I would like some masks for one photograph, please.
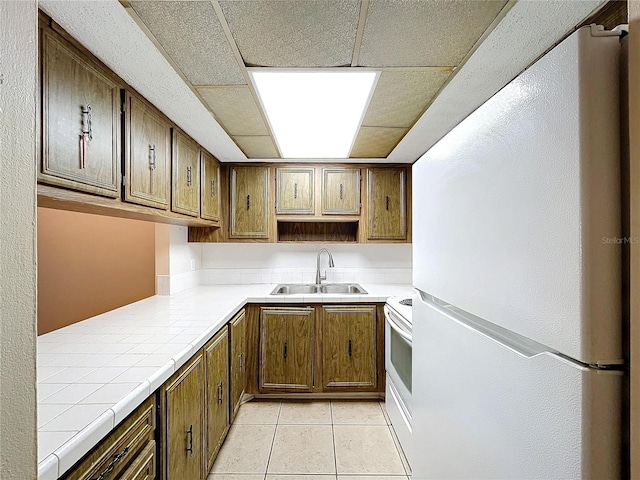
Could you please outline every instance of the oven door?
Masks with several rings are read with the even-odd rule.
[[[410,323],[386,304],[384,308],[385,314],[385,366],[388,376],[392,382],[396,390],[403,407],[410,419],[411,415],[412,366],[412,327]]]

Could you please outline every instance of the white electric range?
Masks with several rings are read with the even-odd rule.
[[[409,464],[411,464],[412,456],[411,440],[412,428],[411,405],[412,377],[412,297],[389,297],[384,308],[385,314],[385,358],[386,380],[386,397],[385,406],[391,422]]]

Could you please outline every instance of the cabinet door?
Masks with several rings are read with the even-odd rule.
[[[169,122],[152,106],[132,95],[127,92],[125,102],[126,115],[125,168],[125,178],[124,199],[131,202],[164,209],[168,209],[171,147],[171,128]]]
[[[259,238],[268,237],[268,167],[232,167],[231,172],[231,225],[230,238]]]
[[[203,480],[203,435],[204,373],[203,356],[199,353],[174,381],[164,388],[166,407],[166,435],[165,444],[166,448],[167,480],[184,479]]]
[[[261,390],[271,390],[312,391],[313,387],[314,330],[315,320],[314,308],[271,308],[263,307],[261,311],[260,372],[260,384]]]
[[[120,87],[105,72],[51,32],[42,30],[42,159],[39,181],[111,197],[118,197],[120,178]]]
[[[314,175],[314,168],[290,168],[276,168],[276,214],[314,214],[315,210],[314,205],[314,192],[315,188]]]
[[[369,214],[368,225],[368,239],[406,239],[406,170],[402,168],[370,168],[367,173],[368,179],[368,210]]]
[[[201,217],[208,220],[219,221],[220,217],[221,204],[220,199],[220,166],[217,160],[209,154],[203,151],[202,154],[202,170],[201,175],[202,179],[201,192]]]
[[[322,191],[322,214],[347,214],[356,215],[360,213],[360,170],[352,168],[323,168]]]
[[[206,403],[205,407],[206,415],[205,435],[206,439],[206,472],[210,471],[217,454],[226,434],[229,424],[229,379],[228,368],[229,346],[227,329],[225,328],[206,345],[204,350],[205,358],[206,382]]]
[[[246,318],[244,310],[230,322],[231,340],[231,414],[234,418],[246,387]]]
[[[369,389],[376,387],[377,383],[376,362],[376,306],[323,306],[323,372],[325,388],[343,387]]]
[[[173,189],[172,194],[172,210],[175,212],[198,217],[200,213],[200,150],[197,144],[184,134],[174,128],[173,133],[172,164]]]

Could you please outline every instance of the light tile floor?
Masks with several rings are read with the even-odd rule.
[[[328,401],[252,401],[242,406],[209,475],[208,480],[407,480],[410,472],[384,410],[384,404],[377,401]]]

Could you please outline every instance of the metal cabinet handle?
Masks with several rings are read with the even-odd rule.
[[[239,370],[242,371],[243,371],[244,367],[243,359],[243,355],[245,354],[241,353],[239,355]]]
[[[192,184],[192,168],[193,167],[189,166],[187,168],[187,186],[191,186]]]
[[[250,208],[250,195],[247,195],[246,206],[247,204],[247,210],[251,209]]]
[[[286,341],[284,344],[284,357],[285,361],[287,359],[288,351],[287,352],[288,348],[287,343]]]
[[[353,340],[349,339],[348,344],[348,351],[349,357],[352,357],[352,341]]]
[[[218,385],[218,402],[220,405],[223,401],[223,384],[221,381]]]
[[[294,183],[294,199],[297,199],[297,183]]]
[[[149,166],[151,170],[155,170],[156,168],[156,145],[154,144],[150,144],[149,147],[149,157],[150,155],[149,162]]]
[[[215,197],[215,180],[211,180],[211,197]]]
[[[386,208],[387,212],[389,210],[389,206],[390,202],[389,196],[386,196]]]
[[[127,446],[118,454],[114,456],[113,460],[109,463],[103,472],[97,477],[91,480],[104,480],[115,468],[115,467],[129,451],[129,447]]]
[[[190,425],[190,427],[186,432],[188,436],[189,440],[188,441],[188,446],[186,450],[189,454],[189,456],[193,456],[193,425]]]
[[[89,142],[93,139],[92,128],[92,119],[91,114],[92,108],[90,104],[87,104],[86,108],[81,107],[82,121],[82,125],[80,139],[80,168],[83,169],[86,167],[86,156],[87,142]]]
[[[339,190],[340,199],[342,200],[343,198],[343,185],[341,182]]]
[[[87,136],[87,138],[90,142],[93,138],[92,129],[92,108],[90,104],[87,104],[86,108],[81,107],[82,115],[82,119],[83,125],[82,134]]]

